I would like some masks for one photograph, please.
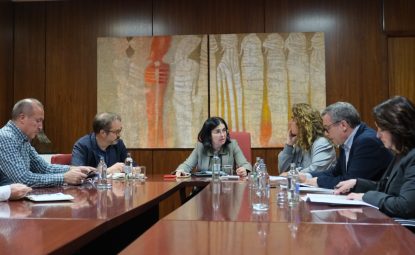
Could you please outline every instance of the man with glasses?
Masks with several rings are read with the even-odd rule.
[[[13,107],[11,120],[0,130],[0,185],[5,185],[15,183],[20,183],[32,187],[59,186],[65,183],[76,185],[81,184],[89,172],[94,170],[90,168],[82,166],[78,167],[50,164],[41,158],[30,143],[41,131],[43,127],[44,113],[44,108],[41,102],[36,99],[30,98],[19,100]]]
[[[358,112],[350,103],[342,102],[337,102],[327,107],[321,114],[326,135],[335,145],[340,146],[340,153],[335,166],[328,169],[326,171],[307,174],[307,178],[306,183],[316,186],[333,189],[340,181],[356,178],[363,178],[373,180],[379,180],[392,159],[391,153],[384,147],[382,142],[376,137],[376,131],[362,123]]]
[[[93,121],[93,132],[82,137],[75,143],[72,153],[72,165],[85,165],[95,167],[98,165],[101,157],[103,157],[108,167],[108,173],[122,172],[124,167],[124,162],[127,156],[127,150],[125,145],[120,138],[122,127],[121,118],[118,114],[109,112],[104,112],[96,115]]]

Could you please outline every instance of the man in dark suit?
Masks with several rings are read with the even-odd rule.
[[[305,182],[312,185],[332,189],[341,181],[356,178],[363,178],[376,181],[380,179],[392,159],[392,154],[386,149],[381,141],[377,138],[375,130],[362,123],[358,112],[350,103],[342,102],[337,102],[327,107],[322,113],[323,125],[328,138],[336,145],[340,146],[340,154],[335,166],[328,169],[322,172],[312,173]]]

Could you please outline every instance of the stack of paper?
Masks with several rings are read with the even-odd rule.
[[[320,203],[324,203],[338,205],[361,205],[368,206],[376,208],[378,207],[376,207],[363,201],[357,200],[353,200],[347,199],[347,196],[343,195],[323,194],[307,194],[304,198],[304,200],[311,202]]]

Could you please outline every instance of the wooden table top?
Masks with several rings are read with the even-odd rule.
[[[99,236],[105,226],[101,220],[82,220],[74,221],[58,219],[49,219],[45,220],[39,219],[0,219],[0,254],[29,254],[33,255],[40,254],[63,254],[72,253],[88,242]]]
[[[200,255],[241,254],[293,254],[297,255],[324,254],[336,255],[349,254],[413,254],[415,247],[415,237],[411,232],[398,225],[332,224],[319,224],[296,222],[262,222],[196,221],[161,220],[120,253],[124,255],[132,254],[189,255],[196,254]]]
[[[100,219],[107,220],[121,216],[138,214],[141,210],[145,210],[144,206],[148,207],[152,203],[156,203],[164,197],[174,192],[178,189],[179,182],[148,181],[144,182],[136,181],[131,181],[127,182],[115,180],[112,183],[113,187],[108,190],[98,190],[89,184],[85,184],[81,186],[67,186],[48,188],[34,189],[33,194],[48,194],[60,192],[74,196],[74,201],[52,202],[33,202],[28,200],[12,201],[3,204],[3,207],[8,207],[9,213],[1,213],[7,211],[7,209],[0,207],[0,218],[15,218],[70,219]]]
[[[277,206],[276,200],[276,189],[271,189],[271,201],[269,211],[264,213],[253,212],[250,206],[249,189],[245,181],[232,181],[227,183],[232,189],[214,194],[210,186],[206,187],[197,195],[148,230],[123,251],[123,254],[244,254],[258,253],[265,254],[278,252],[282,254],[351,254],[355,253],[384,254],[390,252],[394,254],[411,254],[415,249],[415,240],[413,234],[376,209],[362,206],[344,207],[321,205],[302,202],[295,208]],[[164,180],[162,176],[155,176],[145,182],[133,181],[113,181],[113,187],[109,190],[98,190],[90,185],[35,189],[34,193],[53,193],[60,192],[73,195],[75,201],[60,203],[37,203],[25,200],[0,203],[0,254],[40,254],[51,253],[62,254],[75,252],[81,247],[124,222],[128,223],[152,206],[187,185],[204,186],[208,184],[207,179],[194,178],[181,180]]]
[[[249,195],[249,189],[245,182],[232,181],[228,183],[233,186],[230,191],[213,194],[211,186],[208,186],[192,199],[165,217],[164,219],[171,220],[188,220],[211,221],[256,221],[256,217],[250,206]],[[345,207],[314,204],[302,201],[297,207],[291,208],[287,206],[281,207],[276,203],[276,189],[271,189],[270,209],[266,215],[266,221],[275,222],[289,222],[291,218],[295,218],[301,222],[322,223],[349,223],[362,224],[366,223],[377,224],[396,224],[395,221],[374,208],[362,206],[347,206]]]

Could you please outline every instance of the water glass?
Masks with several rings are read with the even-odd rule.
[[[254,210],[261,211],[267,211],[269,208],[269,204],[270,192],[269,187],[264,187],[256,186],[256,185],[250,189],[251,195],[251,206]]]
[[[233,165],[222,165],[222,171],[227,175],[233,175]]]
[[[277,192],[277,202],[279,206],[284,206],[286,204],[287,200],[287,181],[285,180],[286,181],[281,180],[278,185]]]
[[[145,180],[146,178],[146,167],[144,166],[138,166],[133,168],[133,178],[136,179]]]
[[[231,182],[233,181],[222,180],[222,191],[226,193],[226,192],[231,191],[233,183]],[[222,171],[227,175],[232,175],[233,173],[233,166],[231,165],[223,165],[222,167]]]

